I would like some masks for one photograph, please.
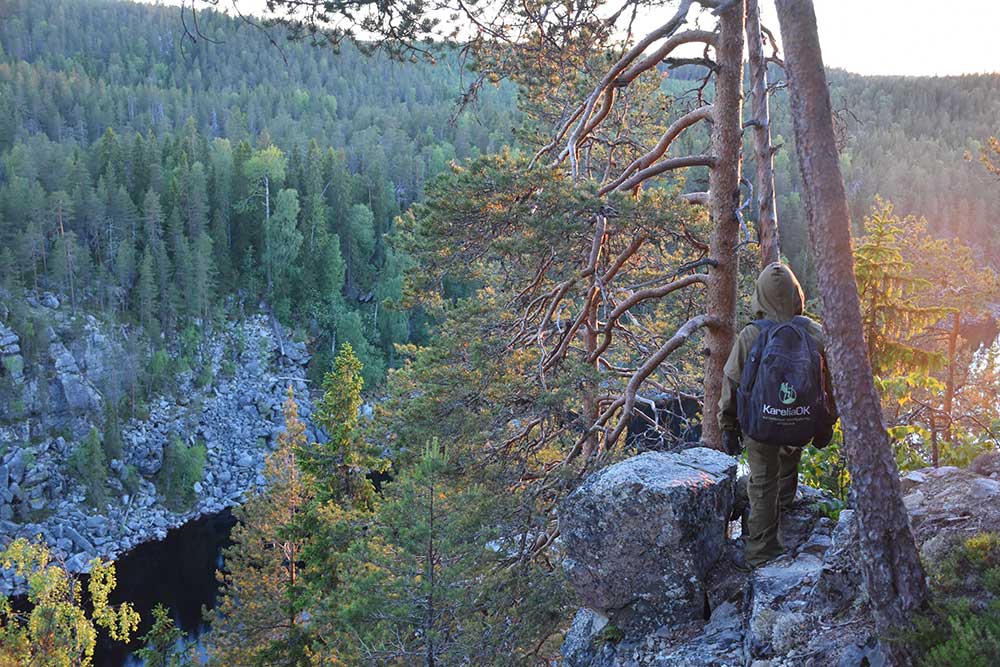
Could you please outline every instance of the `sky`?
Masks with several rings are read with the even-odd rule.
[[[1000,72],[1000,0],[865,0],[814,0],[820,39],[826,65],[864,74],[911,75],[948,75],[968,73]],[[778,24],[772,0],[761,0],[763,23],[776,28]]]
[[[1000,0],[849,0],[814,0],[824,60],[827,65],[866,75],[950,75],[967,73],[1000,72]],[[778,24],[772,0],[761,0],[763,23],[777,34]],[[263,6],[263,0],[238,0],[242,9]],[[676,3],[670,5],[655,15],[671,16]],[[139,0],[177,5],[181,0]],[[221,0],[220,6],[225,6],[234,0]]]

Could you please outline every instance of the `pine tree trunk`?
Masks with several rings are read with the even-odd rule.
[[[746,30],[752,99],[752,114],[756,179],[756,192],[759,212],[757,226],[761,268],[780,260],[780,246],[775,197],[773,163],[773,148],[771,138],[767,76],[767,65],[762,38],[758,0],[746,0]]]
[[[709,206],[714,228],[710,242],[710,255],[718,264],[710,270],[707,288],[707,313],[718,320],[718,325],[707,329],[702,438],[705,446],[722,449],[721,434],[714,418],[721,392],[724,365],[733,345],[735,333],[735,316],[738,263],[736,251],[739,235],[739,224],[736,213],[739,206],[740,190],[742,129],[742,103],[744,24],[744,0],[737,0],[721,13],[716,51],[718,67],[713,117],[712,146],[716,162],[709,174]]]
[[[786,62],[796,143],[804,185],[804,195],[828,340],[827,346],[836,399],[841,417],[848,465],[859,520],[862,569],[879,635],[893,637],[911,624],[914,614],[927,608],[928,593],[916,546],[902,501],[898,472],[884,424],[864,341],[861,314],[853,263],[849,215],[834,136],[830,99],[811,0],[776,0]],[[883,643],[893,665],[911,665],[913,657],[903,643]]]

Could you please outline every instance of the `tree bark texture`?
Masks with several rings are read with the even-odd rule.
[[[804,185],[804,195],[827,335],[827,352],[833,377],[834,393],[841,416],[847,460],[858,517],[863,572],[877,628],[882,637],[899,637],[899,631],[910,626],[914,614],[926,609],[928,593],[916,546],[902,501],[899,479],[866,351],[853,259],[849,215],[835,141],[830,101],[812,0],[776,0],[786,63],[796,144]],[[913,657],[902,642],[883,643],[892,664],[911,665]]]
[[[743,47],[744,43],[744,1],[738,0],[729,4],[719,17],[719,32],[716,45],[717,71],[713,117],[712,146],[715,160],[709,174],[709,205],[713,226],[709,255],[718,263],[710,270],[707,288],[707,314],[715,320],[715,325],[707,329],[702,439],[706,446],[722,449],[721,434],[714,418],[721,392],[724,365],[734,342],[738,260],[736,251],[739,235],[739,221],[737,217],[740,195],[742,124]]]
[[[773,163],[773,150],[770,127],[767,61],[764,53],[758,0],[746,0],[746,30],[752,101],[752,114],[756,179],[756,191],[759,211],[758,226],[759,249],[762,268],[780,259],[780,246],[775,197]]]

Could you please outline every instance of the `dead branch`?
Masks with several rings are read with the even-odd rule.
[[[692,30],[676,34],[670,38],[654,52],[642,60],[633,65],[614,81],[614,85],[620,87],[630,83],[642,73],[651,68],[655,67],[679,46],[690,43],[701,42],[714,47],[715,39],[715,33],[702,30]]]
[[[646,180],[672,170],[699,166],[714,167],[717,159],[711,155],[694,155],[667,159],[640,171],[618,186],[618,190],[627,191],[636,187]]]
[[[612,339],[612,331],[618,320],[623,314],[635,306],[646,301],[663,297],[673,292],[696,283],[707,284],[708,274],[694,274],[659,287],[649,288],[635,292],[616,306],[608,316],[602,331],[604,338],[601,344],[587,360],[591,363],[595,362],[608,348]]]
[[[711,120],[713,107],[709,105],[705,105],[685,114],[673,122],[664,132],[657,144],[647,153],[634,161],[613,181],[601,187],[599,194],[604,195],[618,188],[636,171],[646,169],[666,153],[674,140],[687,128],[703,120]],[[622,187],[624,191],[632,187]]]
[[[556,165],[568,156],[570,161],[572,175],[576,177],[579,172],[577,157],[578,144],[583,137],[585,129],[589,126],[590,118],[597,101],[608,86],[654,42],[670,37],[685,21],[693,0],[682,0],[675,15],[666,23],[640,40],[620,58],[618,62],[612,66],[582,104],[582,111],[575,127],[568,139],[567,144],[556,159]]]

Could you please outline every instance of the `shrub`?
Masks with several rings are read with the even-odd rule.
[[[175,512],[184,512],[191,508],[196,499],[194,484],[203,478],[207,453],[204,443],[199,442],[193,446],[187,446],[180,438],[175,436],[168,443],[164,450],[163,464],[155,479],[158,491],[163,495],[165,507]]]
[[[104,420],[104,427],[102,443],[105,455],[108,460],[115,459],[122,459],[123,447],[118,416],[118,410],[113,406],[111,400],[105,403]]]
[[[107,484],[108,469],[104,451],[99,434],[95,428],[91,428],[87,437],[75,449],[69,459],[70,467],[76,478],[84,487],[87,503],[95,507],[102,507],[107,503],[109,494]]]
[[[168,384],[168,380],[171,374],[171,363],[169,355],[163,348],[154,352],[150,359],[147,374],[149,381],[150,388],[155,391],[159,391]]]
[[[989,439],[957,434],[953,443],[943,439],[940,445],[940,465],[952,465],[958,467],[968,467],[975,458],[984,453],[995,451],[993,442]]]
[[[191,324],[186,327],[182,332],[180,338],[180,342],[183,356],[191,358],[195,357],[198,353],[202,336],[199,330],[195,325]]]
[[[133,497],[139,490],[141,485],[141,478],[137,468],[133,465],[127,465],[122,480],[123,485],[126,491]]]
[[[918,663],[919,667],[990,667],[1000,664],[1000,604],[994,600],[985,612],[976,611],[968,600],[960,600],[947,606],[940,615],[944,623],[924,617],[918,625],[919,631],[932,640],[924,646],[924,654]]]
[[[842,452],[843,436],[838,422],[831,443],[825,448],[821,450],[809,446],[803,449],[800,467],[803,483],[813,487],[823,489],[829,492],[837,499],[841,501],[846,500],[850,484],[850,478]]]
[[[202,367],[200,372],[195,382],[197,387],[202,388],[208,387],[213,381],[214,377],[211,364],[205,363]]]
[[[903,639],[918,648],[921,655],[918,667],[989,667],[1000,663],[1000,556],[1000,535],[993,533],[981,533],[956,543],[939,562],[926,564],[933,591],[933,613],[916,619],[914,631]]]

